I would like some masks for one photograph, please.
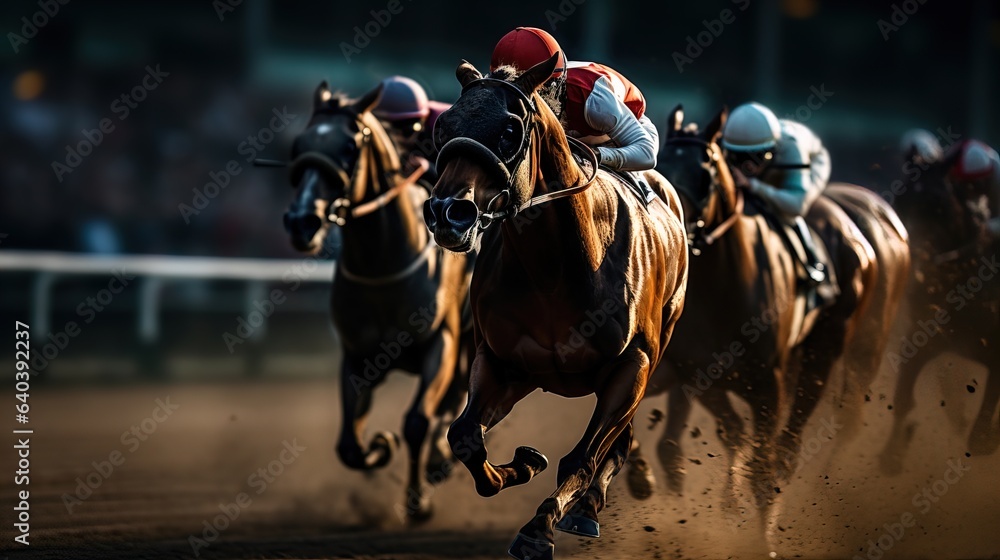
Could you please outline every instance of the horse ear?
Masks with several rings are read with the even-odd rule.
[[[318,109],[329,105],[333,95],[326,80],[323,80],[318,86],[314,94],[314,109]]]
[[[553,73],[562,56],[562,52],[557,52],[547,60],[535,65],[515,79],[514,83],[517,87],[530,96],[536,89],[549,80]]]
[[[676,135],[681,130],[684,117],[683,108],[682,104],[678,104],[672,111],[668,117],[667,122],[667,137],[670,138]]]
[[[473,64],[463,59],[461,63],[456,70],[456,76],[458,80],[463,88],[474,81],[483,78],[482,74],[477,70]]]
[[[728,117],[728,108],[724,106],[720,111],[706,127],[704,133],[704,139],[710,142],[715,142],[721,134]]]
[[[352,110],[359,115],[367,112],[373,108],[380,100],[384,89],[384,84],[380,83],[380,84],[354,102],[351,107]]]

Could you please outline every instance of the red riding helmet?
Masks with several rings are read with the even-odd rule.
[[[556,53],[560,53],[560,60],[552,74],[551,78],[560,77],[565,71],[567,64],[566,57],[557,41],[550,34],[543,30],[531,27],[519,27],[506,34],[497,44],[492,55],[490,69],[494,71],[501,66],[511,65],[522,71],[527,70],[536,65],[549,59]]]

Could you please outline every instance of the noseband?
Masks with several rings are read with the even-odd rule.
[[[372,142],[372,129],[359,120],[362,137],[359,154],[354,173],[350,174],[340,165],[324,153],[317,151],[308,151],[301,154],[289,164],[292,185],[297,185],[304,171],[309,168],[315,168],[329,184],[340,184],[344,186],[344,195],[331,201],[327,221],[342,227],[350,220],[368,215],[384,207],[408,187],[414,184],[429,168],[429,162],[422,160],[416,170],[408,176],[402,178],[402,170],[398,168],[383,171],[383,178],[387,184],[391,184],[395,178],[396,183],[392,188],[367,202],[355,201],[350,198],[353,192],[359,192],[360,183],[365,180],[365,174],[358,171],[367,163],[367,158],[374,157]]]
[[[518,171],[527,158],[530,147],[530,138],[538,111],[533,99],[513,83],[493,78],[481,78],[471,82],[463,88],[462,95],[475,87],[499,87],[515,94],[525,105],[527,113],[518,147],[510,156],[505,156],[499,146],[491,148],[472,138],[466,137],[457,137],[448,141],[441,147],[437,160],[437,169],[443,170],[448,163],[458,156],[476,160],[493,176],[505,185],[487,204],[485,211],[478,210],[477,226],[482,232],[495,222],[510,218],[528,208],[580,193],[590,187],[597,175],[599,162],[596,152],[584,143],[567,136],[571,149],[576,146],[591,164],[593,172],[583,184],[536,196],[521,204],[515,203],[512,194]]]
[[[693,256],[699,256],[704,248],[712,245],[722,237],[738,220],[744,209],[744,197],[741,189],[737,188],[735,208],[729,217],[710,231],[706,231],[707,220],[705,216],[705,210],[707,198],[697,201],[691,196],[678,189],[681,194],[687,197],[701,210],[701,214],[688,234],[687,239],[689,248]],[[716,190],[721,195],[725,195],[720,181],[715,180],[719,164],[725,165],[720,151],[717,144],[695,137],[676,137],[667,139],[665,146],[693,144],[704,148],[711,163],[713,172],[711,180],[712,184],[712,190]]]

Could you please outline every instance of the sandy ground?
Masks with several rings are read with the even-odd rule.
[[[489,443],[493,462],[506,462],[517,445],[532,445],[545,453],[553,466],[526,486],[510,489],[491,499],[479,498],[463,468],[435,490],[436,517],[420,527],[407,527],[394,512],[403,499],[404,454],[398,454],[387,468],[370,475],[345,470],[332,451],[339,424],[339,399],[334,379],[97,387],[39,387],[32,396],[31,547],[12,546],[13,477],[2,476],[2,556],[13,558],[194,558],[189,536],[205,537],[204,528],[244,492],[251,500],[208,546],[197,550],[201,558],[350,558],[411,560],[436,558],[503,559],[510,539],[554,486],[555,462],[578,441],[594,402],[534,393],[492,434]],[[908,512],[916,521],[882,558],[1000,558],[1000,456],[966,458],[964,445],[968,422],[982,397],[964,388],[985,373],[977,367],[945,358],[935,363],[919,385],[918,425],[904,475],[889,478],[879,474],[876,453],[888,435],[888,389],[879,386],[865,411],[866,425],[857,440],[846,445],[825,441],[780,495],[783,500],[778,549],[782,557],[847,558],[868,552],[869,543]],[[754,523],[720,512],[724,462],[711,418],[698,408],[683,443],[689,462],[685,495],[669,496],[663,491],[643,503],[626,494],[623,476],[613,483],[609,506],[602,515],[602,537],[596,541],[558,534],[557,557],[582,559],[663,558],[759,558],[767,555],[756,543]],[[414,384],[400,375],[379,391],[369,430],[398,428]],[[950,462],[960,460],[971,468],[940,497],[924,513],[912,497],[945,477]],[[154,428],[145,441],[122,440],[122,433],[150,418],[158,398],[179,407]],[[638,437],[651,450],[663,426],[651,431],[646,419],[653,408],[664,408],[663,398],[646,402],[639,414]],[[101,484],[69,511],[64,501],[88,475]],[[117,451],[123,459],[106,478],[94,468]],[[277,463],[286,441],[306,448],[286,464]],[[6,473],[14,472],[13,453],[8,445],[1,461]],[[269,465],[280,473],[269,481],[251,475]],[[807,438],[819,428],[815,421],[805,429]]]

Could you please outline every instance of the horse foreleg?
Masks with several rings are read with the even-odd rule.
[[[683,393],[682,387],[676,387],[669,392],[668,403],[667,421],[664,435],[658,445],[658,455],[662,466],[665,470],[667,475],[668,489],[678,494],[682,494],[685,471],[682,465],[683,455],[681,443],[686,425],[692,409],[691,397]]]
[[[412,404],[405,417],[403,434],[409,450],[409,480],[405,505],[405,512],[408,518],[415,521],[422,521],[428,519],[432,513],[430,498],[423,483],[424,469],[426,462],[423,453],[431,422],[439,405],[446,393],[453,378],[456,346],[452,333],[443,329],[429,344],[422,365],[420,384]],[[447,475],[439,473],[428,473],[428,479],[438,478],[444,479]]]
[[[513,557],[528,560],[550,560],[554,553],[554,527],[576,501],[581,498],[590,486],[597,472],[597,467],[603,464],[609,450],[622,433],[627,430],[643,396],[649,367],[649,360],[640,350],[632,350],[631,355],[626,354],[623,361],[614,366],[598,396],[594,414],[582,438],[572,451],[560,460],[556,491],[539,506],[534,517],[522,527],[508,551]]]
[[[630,457],[630,448],[633,441],[633,427],[631,422],[627,429],[620,434],[610,449],[605,459],[585,494],[569,512],[557,523],[557,528],[562,531],[581,536],[595,538],[600,537],[599,530],[598,515],[605,507],[608,487],[623,465]]]
[[[700,401],[716,419],[717,425],[717,435],[724,447],[727,459],[726,476],[726,483],[723,498],[723,507],[727,509],[734,509],[736,505],[736,462],[747,443],[746,430],[744,421],[735,410],[725,390],[721,388],[712,387],[701,395]]]
[[[887,474],[899,474],[902,470],[903,458],[916,427],[914,423],[907,423],[907,417],[915,405],[915,398],[914,389],[919,375],[926,365],[936,354],[924,348],[906,362],[900,365],[897,360],[901,359],[898,355],[890,358],[890,363],[899,373],[893,401],[893,418],[890,436],[880,456],[880,469]]]
[[[368,470],[385,466],[391,460],[393,452],[399,444],[398,436],[389,432],[380,432],[376,434],[367,450],[361,444],[361,438],[367,416],[370,410],[373,388],[383,381],[384,375],[372,380],[365,377],[362,366],[358,360],[344,357],[341,374],[342,427],[336,449],[338,456],[347,467],[359,470]]]
[[[504,465],[494,465],[488,461],[488,455],[485,443],[485,433],[509,414],[514,405],[536,388],[523,383],[513,383],[500,379],[486,355],[481,350],[473,361],[468,404],[462,413],[451,426],[448,433],[448,440],[453,453],[466,467],[472,475],[478,493],[485,497],[493,496],[506,487],[524,484],[547,467],[547,460],[541,453],[529,447],[518,447],[515,451],[513,461]]]
[[[978,414],[969,437],[969,448],[971,453],[978,455],[988,455],[1000,448],[1000,426],[994,424],[993,419],[1000,397],[1000,351],[994,347],[992,353],[992,359],[985,364],[988,370],[984,398]]]

